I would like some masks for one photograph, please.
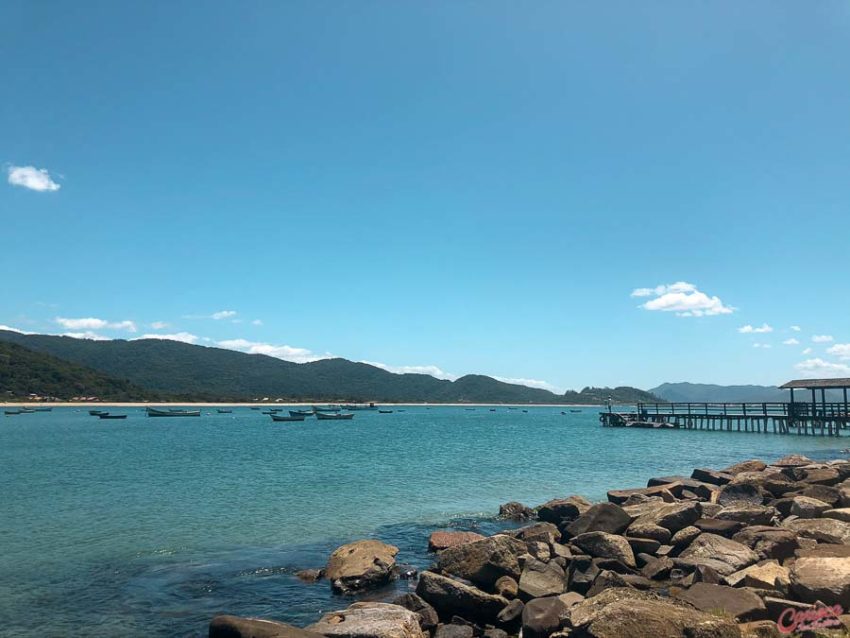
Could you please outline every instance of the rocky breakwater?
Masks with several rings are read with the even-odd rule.
[[[388,602],[360,602],[326,615],[305,630],[269,621],[221,616],[210,624],[210,638],[232,637],[455,638],[624,638],[717,638],[777,636],[793,631],[817,630],[818,635],[847,635],[850,622],[850,522],[850,460],[819,463],[794,455],[769,464],[754,459],[720,470],[697,468],[689,475],[650,478],[647,487],[610,491],[607,502],[594,504],[578,496],[555,499],[533,509],[514,503],[502,509],[503,515],[536,522],[489,537],[460,532],[436,532],[429,546],[436,552],[434,566],[420,574],[414,590]],[[353,592],[388,582],[395,572],[395,548],[363,540],[335,552],[324,571],[336,591]],[[338,561],[357,555],[351,569],[338,569]]]

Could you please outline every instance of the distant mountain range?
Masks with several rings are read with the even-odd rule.
[[[442,380],[425,374],[395,374],[374,366],[338,358],[298,364],[259,354],[250,354],[159,339],[97,341],[50,335],[28,335],[0,330],[0,340],[80,366],[117,380],[124,380],[139,394],[133,397],[142,400],[151,395],[177,397],[184,399],[234,401],[267,397],[306,401],[332,401],[516,403],[602,404],[609,396],[616,404],[658,400],[653,394],[631,387],[605,388],[586,388],[579,392],[569,391],[562,395],[545,390],[507,383],[482,375],[466,375],[454,381]],[[76,393],[69,384],[67,391],[53,394],[65,398]]]
[[[665,383],[650,390],[650,392],[669,402],[769,402],[780,402],[789,400],[789,392],[773,386],[747,385],[732,385],[726,386],[711,384],[682,383]]]

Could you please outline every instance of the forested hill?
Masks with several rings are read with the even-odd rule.
[[[610,396],[614,402],[633,402],[636,397],[655,401],[651,394],[632,388],[590,388],[561,395],[541,389],[507,383],[482,375],[467,375],[454,381],[442,380],[423,374],[395,374],[374,366],[338,358],[298,364],[263,355],[242,353],[229,350],[157,339],[96,341],[49,335],[28,335],[0,330],[0,339],[123,379],[148,390],[206,400],[242,400],[265,397],[298,400],[323,400],[401,402],[560,403],[603,403]]]

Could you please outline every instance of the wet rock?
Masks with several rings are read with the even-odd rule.
[[[509,576],[517,580],[520,575],[519,557],[527,552],[525,543],[506,535],[498,535],[485,539],[448,548],[439,554],[438,567],[442,571],[490,588],[500,576]]]
[[[574,631],[569,635],[584,638],[634,638],[638,637],[679,638],[740,638],[740,633],[734,622],[696,610],[689,606],[669,599],[663,599],[651,593],[625,588],[613,588],[605,591],[574,606],[568,614]]]
[[[356,602],[344,610],[327,613],[321,617],[319,621],[306,628],[310,631],[337,638],[424,638],[417,614],[400,606],[386,603],[372,602]]]
[[[830,518],[841,521],[850,523],[850,507],[844,507],[846,508],[833,509],[827,510],[822,513],[823,518]]]
[[[300,570],[295,573],[295,576],[304,582],[309,583],[315,583],[323,577],[323,570],[319,569],[303,569],[305,570]]]
[[[691,478],[704,483],[708,483],[719,486],[729,483],[734,477],[734,473],[724,472],[720,472],[708,469],[695,469],[692,474]]]
[[[340,547],[332,553],[324,571],[334,590],[341,592],[347,592],[365,589],[385,584],[391,579],[396,562],[395,557],[398,552],[398,548],[376,540],[361,540]]]
[[[827,605],[840,605],[846,609],[850,606],[850,557],[805,557],[796,559],[790,570],[791,591],[803,602],[813,603],[820,601]]]
[[[475,587],[429,571],[424,571],[421,575],[415,592],[424,600],[436,609],[442,617],[449,617],[457,615],[470,620],[487,624],[495,623],[499,614],[509,602],[504,597],[486,593]]]
[[[435,531],[429,536],[428,550],[434,552],[438,552],[449,548],[484,539],[484,535],[469,531]]]
[[[793,532],[802,537],[813,539],[821,543],[850,544],[850,523],[845,522],[833,519],[822,518],[820,519],[799,519],[791,521],[784,521],[782,525]]]
[[[436,627],[439,621],[438,614],[434,608],[415,593],[406,593],[394,599],[391,603],[405,608],[417,614],[419,618],[419,622],[420,626],[424,632],[430,632]]]
[[[636,567],[634,554],[628,542],[624,537],[602,532],[588,532],[572,538],[572,543],[594,557],[613,558],[632,568]]]
[[[603,570],[598,574],[591,587],[586,594],[587,598],[593,597],[610,588],[631,588],[631,585],[626,581],[622,575],[616,572],[608,570]]]
[[[519,583],[519,595],[524,600],[561,594],[565,591],[566,580],[564,571],[555,563],[544,563],[534,559],[526,561]]]
[[[592,504],[581,496],[571,496],[564,499],[553,499],[540,506],[537,511],[538,517],[541,521],[553,523],[557,525],[566,520],[569,521],[576,519],[585,511],[590,508]]]
[[[522,613],[522,638],[548,638],[552,634],[565,627],[567,619],[567,611],[578,602],[579,598],[574,593],[535,599],[527,603]]]
[[[252,618],[245,618],[229,615],[220,615],[213,618],[209,626],[208,633],[209,638],[321,638],[320,634],[286,624],[267,620]]]
[[[796,535],[787,529],[764,526],[752,526],[744,529],[733,536],[734,541],[741,543],[756,552],[760,560],[769,559],[783,560],[793,556],[799,545]]]
[[[701,611],[712,612],[722,611],[740,621],[758,620],[766,617],[766,608],[761,598],[750,591],[719,585],[704,583],[696,583],[688,589],[677,593],[677,597],[689,603]]]
[[[517,597],[519,589],[517,581],[508,576],[502,576],[495,582],[494,589],[495,593],[508,599],[512,599]]]
[[[726,506],[719,512],[715,515],[715,519],[735,521],[748,525],[768,525],[777,514],[776,510],[772,507],[760,505],[755,505],[744,502],[735,502]]]
[[[694,527],[698,528],[701,532],[706,533],[713,534],[730,538],[745,526],[739,521],[725,520],[721,520],[713,518],[698,519],[694,524]]]
[[[689,526],[684,528],[683,528],[674,534],[670,541],[671,545],[678,549],[683,549],[691,544],[702,532],[700,529],[694,526]]]
[[[611,534],[620,534],[631,524],[632,518],[618,505],[611,503],[600,503],[590,507],[576,519],[565,528],[570,537],[586,533],[599,531]]]
[[[532,508],[528,507],[521,503],[514,501],[513,501],[500,505],[499,512],[499,518],[520,521],[533,519],[535,516],[535,512]]]
[[[791,505],[789,509],[790,514],[802,519],[807,519],[818,518],[832,506],[819,500],[804,496],[796,496],[791,499]]]
[[[693,562],[708,565],[725,577],[758,561],[758,555],[748,547],[742,544],[720,536],[708,533],[703,533],[686,549],[681,553],[679,558]]]
[[[717,496],[717,503],[725,507],[734,503],[743,502],[753,505],[763,505],[765,498],[765,492],[761,487],[748,483],[743,482],[739,483],[734,482],[723,486]]]

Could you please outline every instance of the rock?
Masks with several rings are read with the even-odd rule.
[[[439,554],[438,567],[442,571],[488,587],[492,586],[498,578],[506,575],[518,580],[520,573],[519,556],[526,554],[526,544],[507,535],[497,535],[485,539],[448,548]]]
[[[802,519],[806,519],[819,518],[826,510],[830,509],[830,505],[822,501],[804,496],[794,496],[791,501],[791,506],[789,510],[790,514]]]
[[[532,541],[538,541],[551,543],[560,538],[561,533],[558,527],[552,523],[544,522],[538,522],[515,530],[504,532],[506,535],[511,536],[525,542]]]
[[[693,479],[705,483],[709,483],[714,485],[721,486],[727,484],[734,478],[734,474],[727,472],[719,472],[708,469],[695,469],[690,477]]]
[[[553,558],[563,558],[569,560],[572,556],[570,549],[565,545],[555,542],[550,544],[551,553]]]
[[[395,566],[395,557],[398,552],[398,548],[376,540],[361,540],[340,547],[332,553],[324,571],[334,590],[341,592],[346,592],[364,589],[384,584],[390,580]]]
[[[810,485],[800,492],[800,495],[816,499],[827,503],[833,508],[841,506],[842,500],[842,492],[839,488],[822,485]]]
[[[740,522],[746,525],[768,525],[777,514],[776,510],[772,507],[760,505],[754,505],[744,502],[735,502],[726,506],[714,516],[716,520],[727,520]]]
[[[306,569],[295,572],[295,576],[304,582],[309,583],[315,583],[323,577],[323,571],[320,569]]]
[[[789,608],[795,611],[806,611],[813,608],[812,604],[806,603],[773,596],[764,596],[763,600],[767,608],[768,618],[778,619],[782,613]]]
[[[598,574],[591,587],[588,591],[586,597],[590,598],[595,596],[610,588],[631,588],[631,586],[624,578],[624,577],[616,572],[608,570],[603,570]]]
[[[517,598],[519,588],[517,581],[508,576],[503,576],[496,581],[494,587],[494,591],[499,595],[509,599]]]
[[[739,586],[778,591],[786,595],[790,584],[789,570],[774,560],[769,560],[746,568],[730,575],[724,579],[729,586],[735,587]]]
[[[497,616],[497,620],[501,625],[510,626],[517,622],[520,619],[524,609],[524,603],[518,599],[514,599],[509,602]]]
[[[327,636],[342,638],[424,638],[417,614],[400,606],[386,603],[372,602],[356,602],[344,610],[327,613],[321,617],[319,621],[307,627],[308,630]]]
[[[708,533],[703,533],[686,549],[680,554],[679,558],[697,563],[707,564],[720,574],[726,576],[755,563],[758,559],[758,555],[745,545],[717,535]]]
[[[814,462],[812,460],[804,456],[796,454],[793,454],[786,456],[771,464],[772,466],[784,468],[797,467],[808,465],[810,465]]]
[[[209,638],[321,638],[320,634],[286,624],[263,619],[245,618],[229,615],[220,615],[213,618],[209,625],[208,634]]]
[[[663,580],[669,577],[671,571],[674,567],[673,561],[667,557],[663,557],[661,558],[654,558],[646,563],[641,570],[641,574],[647,578],[654,580]]]
[[[717,503],[725,507],[736,502],[745,502],[752,505],[762,505],[765,499],[763,489],[756,485],[749,483],[737,483],[733,482],[723,486],[719,492],[717,498]]]
[[[624,537],[602,532],[588,532],[572,538],[572,543],[592,556],[606,558],[612,558],[618,560],[628,567],[636,567],[635,557],[630,545]]]
[[[521,503],[513,501],[500,505],[498,518],[520,521],[533,519],[535,515],[535,511]]]
[[[483,631],[482,638],[509,638],[509,634],[505,631],[501,629],[495,628],[488,628]]]
[[[767,466],[763,461],[753,459],[741,462],[728,467],[723,470],[724,473],[735,475],[745,472],[762,472]]]
[[[435,531],[430,536],[428,546],[429,551],[438,552],[453,547],[476,541],[485,539],[486,537],[480,534],[469,531]]]
[[[566,520],[570,521],[577,518],[585,511],[591,507],[591,503],[582,497],[578,496],[571,496],[564,499],[554,499],[538,507],[537,513],[539,520],[552,523],[557,525]]]
[[[637,569],[627,566],[617,559],[609,558],[593,558],[592,560],[594,564],[600,570],[608,570],[616,572],[620,574],[635,574]]]
[[[541,541],[530,541],[526,543],[527,547],[527,553],[534,558],[545,563],[551,559],[551,553],[549,544]]]
[[[569,536],[577,536],[584,533],[599,531],[611,534],[620,534],[631,524],[632,518],[618,505],[611,503],[600,503],[590,507],[566,527]]]
[[[840,605],[845,609],[850,608],[850,557],[805,557],[796,559],[790,570],[791,591],[802,601],[812,603],[819,601],[827,605]]]
[[[439,622],[438,614],[434,608],[415,593],[406,593],[399,596],[392,601],[393,604],[403,607],[417,614],[419,618],[419,625],[424,632],[429,632],[433,630]]]
[[[700,504],[701,514],[701,518],[709,519],[714,517],[718,512],[722,510],[722,506],[716,503],[708,503],[704,502]]]
[[[842,481],[841,475],[835,468],[827,467],[817,467],[812,469],[804,468],[800,468],[800,476],[796,479],[805,483],[832,486]]]
[[[682,488],[681,484],[669,484],[646,488],[640,488],[620,490],[612,490],[607,493],[608,501],[622,506],[628,499],[634,495],[649,497],[660,495],[664,492],[668,492],[672,489]]]
[[[524,600],[561,594],[565,591],[566,582],[564,570],[555,563],[544,563],[535,559],[531,559],[526,562],[518,584],[520,597]]]
[[[567,619],[566,612],[580,600],[574,592],[562,595],[535,599],[527,603],[522,613],[522,638],[548,638],[552,634],[564,627]]]
[[[823,518],[819,519],[799,519],[788,522],[783,522],[783,526],[799,535],[800,536],[813,539],[821,543],[850,544],[850,523],[828,518]]]
[[[449,617],[456,615],[478,622],[489,624],[496,622],[499,614],[509,602],[504,597],[486,593],[477,588],[429,571],[421,572],[415,592],[424,600],[435,608],[442,617]]]
[[[473,638],[474,634],[473,626],[461,624],[441,624],[435,629],[434,638]]]
[[[725,520],[721,520],[713,518],[698,519],[693,525],[702,532],[713,534],[730,538],[742,528],[744,524],[739,521]]]
[[[699,504],[694,502],[684,502],[680,503],[660,504],[638,517],[629,528],[629,535],[640,536],[632,533],[632,529],[638,529],[642,526],[655,525],[669,531],[671,535],[684,528],[691,525],[701,517],[701,509]]]
[[[816,541],[813,547],[799,549],[794,553],[798,558],[805,557],[850,557],[850,545],[827,544],[829,543],[818,544]]]
[[[569,566],[568,571],[568,589],[585,595],[598,575],[600,570],[596,566],[589,557],[574,557]]]
[[[841,521],[850,523],[850,507],[844,507],[846,508],[830,509],[825,511],[821,514],[825,518],[830,518]]]
[[[605,591],[574,606],[569,613],[573,631],[570,635],[585,638],[740,638],[740,632],[733,621],[696,610],[689,606],[669,599],[663,599],[653,593],[624,588],[613,588]]]
[[[734,541],[741,543],[756,552],[760,560],[769,559],[783,560],[792,556],[799,547],[799,543],[795,534],[787,529],[763,526],[752,526],[744,529],[733,536]]]
[[[692,574],[692,582],[697,583],[702,582],[712,584],[721,584],[722,577],[712,567],[705,565],[697,565]]]
[[[738,625],[741,631],[742,638],[782,638],[783,634],[781,634],[775,621],[769,620],[761,620],[748,623],[742,623]]]
[[[696,539],[702,532],[700,529],[694,526],[689,526],[684,528],[683,528],[674,534],[670,541],[671,545],[678,549],[682,549],[690,545],[692,541]]]
[[[627,541],[636,555],[640,553],[651,554],[655,554],[661,544],[659,541],[647,538],[640,538],[626,537]]]
[[[652,522],[642,522],[638,520],[630,525],[626,533],[629,538],[641,538],[653,540],[660,545],[669,543],[671,539],[672,535],[670,531]]]
[[[676,596],[689,603],[699,610],[707,612],[714,612],[721,611],[730,615],[738,621],[760,620],[765,618],[767,610],[761,598],[752,592],[721,585],[702,583],[696,583],[688,589],[677,593]]]

